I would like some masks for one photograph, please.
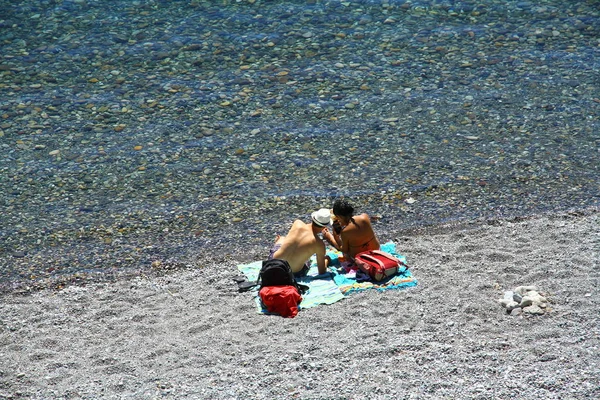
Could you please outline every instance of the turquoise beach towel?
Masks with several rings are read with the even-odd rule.
[[[314,307],[320,304],[332,304],[344,298],[344,296],[336,284],[333,278],[333,273],[329,272],[321,275],[318,274],[318,268],[314,259],[307,276],[297,279],[298,283],[307,285],[310,289],[302,295],[302,300],[298,309],[304,309]],[[262,265],[262,261],[258,261],[248,264],[238,265],[238,269],[247,277],[249,281],[256,281]],[[262,313],[269,314],[267,310],[263,308],[258,293],[258,288],[253,289],[258,312]]]
[[[311,260],[311,267],[307,275],[296,280],[300,283],[308,286],[309,290],[302,295],[302,300],[299,306],[300,310],[314,307],[321,304],[332,304],[342,299],[350,293],[369,289],[384,290],[405,288],[417,285],[417,281],[407,268],[398,274],[381,282],[358,282],[354,271],[346,272],[340,265],[338,258],[342,253],[335,251],[328,251],[327,255],[332,259],[332,264],[326,273],[319,275],[315,255]],[[249,281],[256,281],[262,265],[262,261],[256,261],[251,263],[238,265],[238,270],[246,276]],[[406,258],[396,252],[394,242],[389,242],[381,246],[381,250],[392,254],[404,262]],[[258,287],[253,290],[258,313],[270,314],[263,306],[258,295]]]
[[[416,286],[418,282],[412,275],[411,271],[405,268],[401,270],[398,274],[379,282],[366,281],[362,282],[356,280],[356,271],[344,272],[343,268],[339,267],[334,276],[334,280],[340,291],[344,294],[370,289],[375,289],[380,291],[392,289],[401,289]],[[405,263],[406,257],[396,252],[395,243],[388,242],[380,246],[381,250],[393,255]],[[337,251],[331,251],[326,254],[331,258],[334,265],[339,265],[337,258],[342,254]]]

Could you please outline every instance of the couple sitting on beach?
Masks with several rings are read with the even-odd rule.
[[[329,209],[324,208],[312,213],[310,223],[306,223],[300,220],[295,220],[286,236],[278,236],[269,254],[269,259],[275,258],[286,260],[289,264],[296,277],[301,277],[307,274],[310,267],[310,258],[315,253],[319,274],[325,273],[331,260],[326,255],[325,245],[319,234],[332,246],[343,253],[346,260],[352,261],[355,255],[361,252],[369,250],[378,250],[381,246],[372,228],[369,216],[365,213],[355,216],[353,206],[343,199],[339,199],[334,202],[333,209],[333,219]],[[328,230],[328,225],[332,225],[333,233]]]

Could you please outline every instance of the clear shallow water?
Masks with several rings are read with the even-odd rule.
[[[593,2],[375,2],[217,2],[33,1],[22,3],[0,1],[0,183],[1,195],[0,238],[1,279],[10,286],[15,282],[41,282],[96,271],[107,273],[147,270],[153,265],[191,265],[211,253],[225,254],[237,260],[253,257],[296,218],[304,218],[314,209],[330,205],[336,196],[350,196],[360,210],[382,216],[376,227],[385,239],[408,227],[479,218],[494,218],[598,206],[599,124],[599,13]]]

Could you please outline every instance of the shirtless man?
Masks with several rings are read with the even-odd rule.
[[[323,237],[334,247],[343,253],[349,260],[353,260],[356,254],[369,250],[380,250],[380,243],[373,230],[368,214],[364,213],[356,216],[354,214],[354,208],[345,199],[337,199],[333,206],[334,219],[333,228],[333,234],[327,229],[323,229]]]
[[[329,209],[321,209],[311,214],[312,223],[305,223],[299,219],[294,221],[291,228],[286,236],[279,236],[270,252],[269,259],[275,258],[286,260],[289,264],[296,277],[304,276],[310,268],[310,257],[316,253],[319,274],[324,274],[327,270],[327,264],[325,258],[326,251],[324,243],[319,235],[331,222],[330,212]]]

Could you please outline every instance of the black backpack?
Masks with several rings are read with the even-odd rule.
[[[264,260],[256,282],[239,282],[239,291],[245,291],[255,286],[260,285],[260,289],[266,286],[279,286],[288,285],[296,287],[300,293],[304,293],[308,290],[308,286],[299,284],[296,281],[289,263],[285,260],[273,258],[275,259]]]
[[[257,280],[257,285],[260,281],[260,288],[267,286],[273,286],[290,285],[295,286],[296,282],[290,266],[286,260],[278,259],[271,259],[263,261],[261,270]]]

